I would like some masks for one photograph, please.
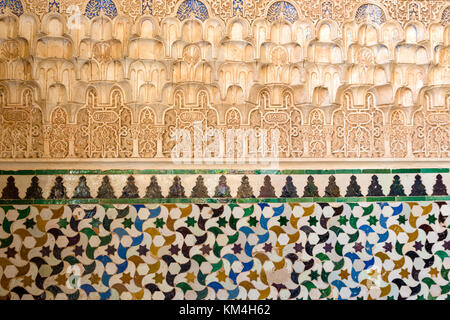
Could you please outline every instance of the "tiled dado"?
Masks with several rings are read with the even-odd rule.
[[[413,201],[447,200],[450,183],[450,173],[448,168],[410,168],[406,169],[352,169],[330,170],[162,170],[40,170],[0,171],[0,204],[27,204],[120,203],[203,203],[226,202],[238,203],[247,202],[308,202]]]
[[[419,202],[332,203],[222,204],[158,204],[6,205],[0,206],[0,299],[254,299],[450,299],[450,234],[450,201],[423,201]]]

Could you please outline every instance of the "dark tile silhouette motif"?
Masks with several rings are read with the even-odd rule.
[[[244,175],[241,180],[241,184],[238,188],[237,195],[238,198],[254,198],[253,190],[251,186],[250,187],[249,178],[245,175]]]
[[[328,184],[325,189],[325,197],[341,197],[340,192],[340,190],[336,183],[336,179],[335,176],[331,175],[329,178]]]
[[[410,196],[425,196],[427,195],[425,186],[423,185],[421,176],[419,174],[415,176],[415,180],[413,185],[412,186]]]
[[[304,192],[303,197],[319,197],[318,188],[315,184],[314,181],[314,177],[310,175],[307,179],[307,183],[305,187],[304,188]]]
[[[200,174],[198,177],[197,175],[196,183],[192,190],[191,197],[192,198],[209,198],[208,192],[207,188],[204,183],[204,179]]]
[[[9,176],[7,179],[7,183],[3,190],[2,191],[2,199],[20,199],[19,194],[18,188],[15,185],[15,179],[13,176]]]
[[[127,178],[127,182],[122,191],[122,194],[120,198],[131,198],[131,199],[135,198],[139,198],[139,193],[138,188],[135,184],[135,180],[134,176],[130,176]]]
[[[99,188],[98,189],[97,198],[102,199],[114,199],[116,198],[113,188],[110,183],[110,179],[109,176],[104,176],[101,184]]]
[[[443,182],[443,179],[441,174],[438,174],[436,177],[436,181],[434,185],[433,186],[433,191],[432,195],[435,196],[448,195],[446,186]]]
[[[393,182],[390,187],[390,191],[388,195],[389,196],[405,196],[404,189],[403,185],[401,184],[400,177],[397,175],[395,175],[393,179]]]
[[[156,176],[152,176],[151,179],[149,186],[146,189],[146,193],[145,197],[148,198],[164,198],[161,191],[161,188],[158,183],[157,180]]]
[[[373,197],[380,196],[384,196],[383,189],[382,191],[382,186],[380,185],[378,180],[378,176],[374,175],[373,175],[371,179],[371,183],[368,188],[368,196],[375,196]]]
[[[185,193],[184,188],[181,184],[181,178],[175,175],[172,186],[169,189],[168,199],[169,198],[183,198],[185,197]]]
[[[215,197],[231,197],[230,191],[230,187],[227,185],[226,178],[223,174],[219,178],[219,184],[216,186],[215,191]]]
[[[48,199],[67,199],[66,189],[64,185],[63,184],[63,179],[61,176],[57,176],[55,180],[55,183],[50,192]]]
[[[352,175],[350,178],[350,182],[348,186],[347,185],[346,195],[344,196],[349,197],[362,197],[361,188],[358,184],[357,181],[357,179],[355,175]]]
[[[281,198],[293,198],[298,197],[297,190],[294,184],[293,185],[293,180],[291,176],[287,176],[286,178],[286,182],[282,190]]]
[[[30,186],[27,188],[26,193],[25,199],[43,199],[42,190],[42,189],[39,185],[39,179],[37,176],[33,176],[35,177],[32,177]]]
[[[81,176],[79,179],[79,182],[76,188],[75,189],[73,197],[75,199],[82,199],[91,198],[90,189],[87,185],[86,178],[85,176]]]
[[[271,177],[268,175],[267,174],[264,178],[264,183],[262,187],[261,185],[259,196],[261,198],[274,198],[276,197],[275,190],[271,183]]]

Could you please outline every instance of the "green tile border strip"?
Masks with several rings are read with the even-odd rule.
[[[424,196],[420,197],[414,196],[407,196],[403,197],[357,197],[325,198],[243,198],[157,198],[159,199],[151,198],[127,199],[122,198],[118,199],[73,199],[51,200],[46,199],[32,200],[0,200],[0,205],[61,205],[94,204],[137,204],[166,203],[194,203],[198,204],[213,203],[337,203],[342,202],[346,203],[365,202],[406,202],[429,201],[450,201],[450,196]]]
[[[61,169],[37,170],[0,170],[0,175],[115,175],[122,174],[126,175],[135,174],[150,174],[148,175],[165,174],[179,175],[190,174],[235,174],[240,175],[247,174],[264,175],[271,174],[294,175],[333,174],[391,174],[414,173],[450,173],[450,168],[406,168],[404,169],[334,169],[316,170],[304,169],[282,170],[248,170],[226,169],[144,169],[140,170],[126,169],[93,170],[71,169],[67,170]]]

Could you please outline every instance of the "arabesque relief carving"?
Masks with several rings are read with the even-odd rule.
[[[279,158],[308,158],[450,158],[450,9],[438,1],[351,1],[261,1],[202,1],[198,0],[172,1],[103,1],[97,6],[94,1],[51,1],[44,10],[38,4],[33,14],[28,0],[4,1],[0,9],[0,157],[5,159],[26,158],[169,158],[175,141],[171,140],[176,129],[187,129],[194,136],[197,122],[205,133],[215,129],[223,133],[228,129],[266,129],[269,135],[276,128],[279,132]]]

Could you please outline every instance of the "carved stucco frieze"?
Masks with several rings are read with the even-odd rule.
[[[25,0],[13,6],[7,1],[0,19],[0,158],[169,158],[175,143],[173,136],[176,129],[184,129],[194,136],[194,124],[200,121],[203,132],[217,130],[225,135],[227,129],[266,129],[268,136],[274,131],[279,131],[279,157],[284,158],[449,158],[450,104],[450,10],[443,1],[384,0],[376,2],[342,0],[270,1],[193,0],[179,1],[104,1],[97,5],[93,1],[55,1],[48,3]],[[232,148],[241,146],[239,140]]]

